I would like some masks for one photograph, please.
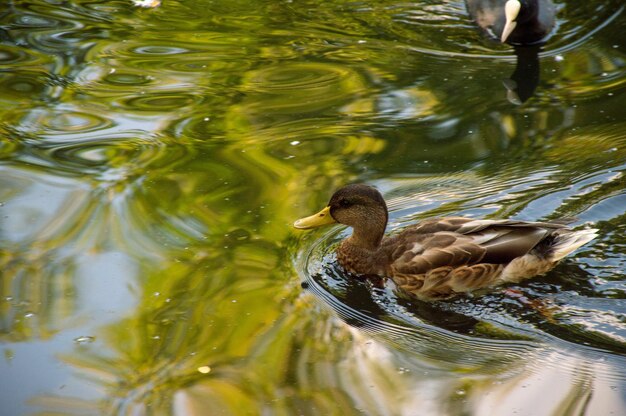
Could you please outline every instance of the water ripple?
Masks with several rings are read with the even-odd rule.
[[[47,64],[51,61],[50,57],[44,54],[31,49],[27,49],[16,46],[4,44],[0,44],[0,69],[11,69],[18,65],[21,67],[30,66],[37,66]]]
[[[237,64],[239,68],[250,65],[241,59],[245,57],[246,50],[245,46],[251,39],[236,35],[228,37],[223,34],[199,32],[184,40],[180,40],[171,38],[161,39],[155,34],[154,39],[142,39],[141,42],[127,41],[107,44],[102,46],[98,45],[90,51],[90,54],[111,57],[124,65],[124,69],[133,69],[152,74],[156,71],[170,71],[176,73],[193,73],[203,70],[207,72],[215,70],[223,70]]]
[[[75,111],[66,111],[58,110],[53,112],[45,112],[39,121],[42,128],[46,129],[46,134],[68,134],[79,132],[85,133],[110,128],[113,124],[112,120],[90,113]]]
[[[190,107],[198,102],[200,98],[191,94],[187,94],[176,91],[174,92],[162,92],[143,94],[136,96],[131,96],[119,101],[118,104],[127,109],[135,111],[150,112],[159,113],[170,110],[181,110]]]
[[[242,90],[249,94],[254,94],[255,102],[262,103],[264,112],[281,113],[296,113],[318,111],[335,107],[345,103],[351,96],[366,91],[366,84],[359,74],[344,66],[320,63],[297,63],[274,65],[255,71],[249,72],[243,82]]]
[[[159,139],[140,132],[123,132],[125,133],[95,135],[85,139],[68,141],[63,139],[57,140],[47,139],[46,141],[30,142],[28,150],[22,151],[18,157],[33,164],[45,167],[47,171],[54,171],[65,176],[86,177],[97,183],[107,184],[129,182],[145,175],[147,168],[156,171],[182,163],[190,156],[190,151],[187,147],[165,142]]]
[[[25,70],[17,72],[6,72],[0,73],[0,90],[2,93],[0,100],[9,103],[13,106],[28,103],[34,100],[48,101],[54,94],[54,87],[51,75],[43,70],[36,70]]]

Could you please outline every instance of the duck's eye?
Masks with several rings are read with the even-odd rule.
[[[346,199],[341,199],[339,202],[339,204],[340,206],[345,208],[350,206],[352,205],[351,201],[350,201]]]

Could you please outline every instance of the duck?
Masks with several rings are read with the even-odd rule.
[[[400,292],[424,301],[448,299],[460,294],[520,281],[548,272],[562,259],[597,236],[597,229],[574,230],[561,223],[551,222],[532,222],[509,219],[477,219],[459,216],[427,219],[387,236],[388,207],[379,190],[365,184],[351,184],[341,188],[334,193],[326,207],[316,214],[298,220],[292,225],[297,229],[308,229],[339,223],[352,228],[352,234],[341,242],[336,249],[337,262],[349,274],[393,282]]]
[[[549,34],[555,24],[555,6],[551,0],[466,0],[468,12],[477,25],[490,35],[497,38],[503,43],[509,43],[515,45],[527,45],[539,43]]]

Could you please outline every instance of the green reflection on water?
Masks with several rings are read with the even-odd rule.
[[[515,69],[512,50],[481,37],[468,19],[462,2],[393,3],[388,1],[346,2],[167,2],[152,10],[137,9],[129,2],[8,2],[0,12],[0,334],[3,352],[0,401],[7,414],[359,414],[509,414],[513,409],[532,414],[623,413],[626,239],[625,124],[626,45],[622,36],[626,24],[619,1],[580,2],[561,7],[558,29],[541,54],[541,80],[533,98],[518,108],[507,101],[502,83]],[[601,237],[548,275],[515,288],[544,309],[535,310],[498,293],[437,305],[415,305],[326,271],[333,258],[326,255],[336,234],[302,234],[291,230],[292,221],[325,203],[332,190],[351,180],[376,184],[390,200],[393,229],[428,216],[458,214],[533,220],[572,217],[601,229]],[[301,290],[300,282],[320,278],[322,291]]]

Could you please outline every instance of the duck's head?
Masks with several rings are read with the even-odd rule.
[[[352,239],[364,247],[371,248],[379,245],[384,233],[388,218],[388,212],[386,204],[381,194],[375,188],[361,184],[352,184],[341,188],[333,194],[327,206],[316,214],[298,220],[294,223],[294,227],[300,229],[310,229],[329,224],[338,223],[350,226],[354,229]]]
[[[511,34],[518,26],[526,24],[531,21],[537,19],[541,0],[507,0],[504,7],[505,15],[505,22],[500,39],[502,43],[506,42]]]

